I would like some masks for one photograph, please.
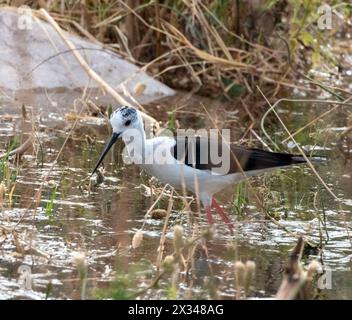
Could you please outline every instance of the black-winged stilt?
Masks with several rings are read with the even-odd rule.
[[[234,227],[229,218],[216,201],[213,196],[230,184],[245,179],[245,176],[252,176],[272,169],[306,162],[302,156],[283,153],[278,153],[255,149],[249,149],[231,144],[224,141],[220,142],[202,137],[176,136],[176,138],[163,136],[147,139],[145,133],[141,114],[134,107],[124,106],[114,111],[110,119],[113,133],[106,145],[92,173],[94,174],[113,144],[121,137],[125,143],[129,157],[132,161],[163,182],[171,185],[176,188],[185,188],[198,195],[204,207],[209,224],[213,224],[214,220],[211,213],[213,207],[220,217],[229,226],[231,233]],[[311,158],[317,160],[322,158]]]

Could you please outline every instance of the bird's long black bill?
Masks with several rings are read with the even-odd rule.
[[[113,133],[110,139],[105,146],[99,159],[97,162],[95,167],[91,175],[93,175],[94,174],[101,163],[112,146],[117,140],[119,138],[120,134],[118,133]]]

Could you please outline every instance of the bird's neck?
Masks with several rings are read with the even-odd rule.
[[[136,129],[132,129],[127,131],[123,134],[122,138],[125,144],[128,156],[133,162],[137,164],[141,164],[144,163],[145,152],[146,140],[146,134],[145,134],[143,126],[140,127]]]

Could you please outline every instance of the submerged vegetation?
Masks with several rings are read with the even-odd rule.
[[[12,119],[0,109],[0,124],[5,127],[0,133],[0,283],[0,297],[20,297],[17,270],[18,265],[31,265],[33,277],[30,298],[117,299],[237,299],[277,297],[283,299],[302,299],[321,298],[325,289],[329,298],[352,297],[352,292],[322,287],[318,277],[333,270],[340,277],[339,286],[345,285],[345,274],[350,266],[352,252],[350,235],[352,195],[350,186],[352,138],[351,87],[351,53],[350,48],[352,7],[348,2],[331,0],[323,8],[321,1],[266,0],[258,1],[198,0],[54,1],[0,1],[3,6],[29,5],[37,19],[48,19],[39,9],[43,8],[65,30],[96,42],[139,66],[153,77],[181,92],[178,96],[139,107],[157,119],[158,123],[174,132],[177,128],[209,126],[232,129],[232,138],[247,146],[297,153],[328,155],[331,162],[316,169],[312,164],[245,180],[219,196],[236,225],[235,234],[232,238],[224,225],[218,224],[216,229],[207,228],[197,199],[184,191],[161,185],[154,179],[124,165],[116,153],[95,178],[89,176],[109,129],[101,125],[112,113],[114,104],[98,105],[84,92],[81,98],[73,100],[69,112],[57,111],[51,106],[47,116],[40,106],[31,106],[31,113],[23,105]],[[141,83],[133,89],[136,96],[147,89]],[[57,124],[58,113],[63,123]],[[329,12],[333,17],[329,26]],[[48,100],[53,98],[45,91]]]

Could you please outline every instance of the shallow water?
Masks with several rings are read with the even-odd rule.
[[[136,249],[131,248],[132,238],[143,223],[145,214],[152,202],[149,186],[153,184],[154,200],[163,188],[134,166],[124,166],[118,153],[122,146],[118,145],[105,163],[104,181],[89,191],[85,182],[109,134],[107,126],[91,117],[78,121],[56,163],[54,162],[69,133],[73,123],[63,119],[71,107],[57,109],[33,109],[33,117],[40,143],[35,150],[29,150],[17,165],[14,160],[9,169],[10,174],[5,182],[8,186],[0,216],[0,227],[5,228],[0,237],[0,299],[35,299],[54,298],[73,299],[106,297],[106,291],[114,298],[123,298],[130,292],[146,288],[156,276],[157,251],[165,220],[146,218],[142,244]],[[331,279],[331,287],[319,290],[319,299],[352,298],[352,264],[351,223],[352,193],[350,152],[347,139],[338,144],[340,131],[349,125],[346,110],[342,107],[334,113],[325,117],[296,136],[298,142],[309,150],[309,146],[315,146],[318,151],[326,150],[329,160],[327,164],[315,166],[320,175],[342,202],[338,204],[327,192],[307,165],[273,171],[250,180],[269,212],[284,226],[316,243],[320,243],[319,230],[323,230],[324,249],[319,253],[313,250],[302,259],[305,265],[314,258],[321,259]],[[282,281],[283,269],[290,253],[297,240],[279,227],[269,222],[257,207],[252,193],[248,191],[248,202],[239,214],[233,205],[236,189],[234,185],[217,197],[236,222],[235,236],[231,237],[226,226],[219,224],[214,238],[206,242],[208,258],[200,245],[196,248],[193,258],[193,269],[190,274],[182,273],[174,281],[168,274],[162,277],[158,287],[149,289],[140,294],[138,298],[210,298],[231,299],[235,298],[234,260],[255,261],[256,269],[250,297],[273,297]],[[20,111],[7,106],[0,111],[0,151],[5,153],[13,136],[24,140],[32,126],[31,121],[23,122]],[[240,116],[222,102],[203,99],[202,103],[218,126],[232,129],[232,137],[239,140],[246,128],[240,125]],[[293,108],[281,106],[280,115],[292,133],[326,110],[326,106],[310,104],[295,104]],[[166,232],[165,255],[173,252],[173,225],[182,224],[186,236],[191,237],[193,229],[180,197],[175,200]],[[212,123],[198,105],[189,105],[176,112],[174,117],[182,128],[211,127]],[[18,270],[21,265],[30,266],[32,291],[21,287]],[[77,261],[85,253],[87,288],[83,293]],[[282,128],[271,125],[269,130],[277,143],[286,137]],[[166,121],[170,118],[161,107],[152,106],[151,113],[159,119]],[[208,228],[204,214],[199,217],[201,230]],[[167,194],[157,206],[166,210],[168,203]],[[318,216],[322,217],[327,225],[320,229]],[[10,209],[9,192],[15,184]],[[42,187],[41,197],[36,199],[36,192]],[[172,280],[176,285],[176,294],[172,289]],[[245,141],[259,146],[258,141]],[[56,187],[55,200],[51,200]],[[33,204],[39,199],[38,205]]]

